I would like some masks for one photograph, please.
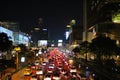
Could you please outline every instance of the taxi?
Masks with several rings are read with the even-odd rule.
[[[30,68],[26,68],[24,71],[24,76],[28,76],[32,74],[32,72]]]

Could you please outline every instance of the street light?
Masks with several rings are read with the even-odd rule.
[[[14,49],[16,52],[16,68],[17,70],[19,66],[18,65],[19,61],[18,56],[18,52],[22,49],[19,47],[15,47]]]
[[[69,28],[72,26],[70,25],[65,26],[68,28]]]

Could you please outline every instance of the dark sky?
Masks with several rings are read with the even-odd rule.
[[[70,20],[75,19],[77,24],[82,24],[82,0],[50,0],[18,0],[14,1],[10,0],[4,0],[0,2],[0,20],[3,21],[12,21],[19,22],[21,26],[22,30],[22,31],[29,32],[30,30],[38,25],[38,19],[41,18],[43,19],[43,27],[48,28],[48,29],[50,32],[50,37],[53,39],[62,39],[64,37],[65,29],[66,25],[69,24]]]

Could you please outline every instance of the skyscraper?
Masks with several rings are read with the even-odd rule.
[[[38,22],[35,27],[35,29],[34,27],[31,31],[31,39],[33,42],[33,46],[38,46],[38,41],[41,40],[48,40],[49,38],[49,34],[48,29],[44,27],[43,22],[43,18],[39,18],[38,21]]]
[[[88,12],[87,17],[88,21],[87,21],[88,23],[88,27],[90,27],[96,24],[97,23],[105,22],[105,21],[109,22],[107,21],[111,22],[112,22],[112,17],[115,13],[116,15],[116,11],[117,13],[120,9],[120,0],[87,0],[87,14]]]
[[[98,33],[102,33],[103,35],[103,32],[108,34],[113,36],[114,34],[114,39],[116,39],[115,35],[116,37],[117,35],[117,40],[120,35],[116,34],[116,32],[118,28],[119,28],[120,29],[118,26],[119,24],[120,26],[120,18],[119,14],[120,10],[120,0],[87,0],[87,13],[90,13],[88,14],[87,15],[87,25],[88,23],[87,27],[88,26],[87,30],[92,29]],[[111,29],[113,28],[117,28],[117,29]],[[117,25],[116,23],[117,21]],[[120,41],[120,38],[119,39]]]

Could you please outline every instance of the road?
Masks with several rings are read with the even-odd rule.
[[[71,79],[69,78],[73,78],[77,79],[81,78],[81,79],[82,80],[83,80],[82,78],[87,78],[85,76],[81,76],[82,74],[79,75],[78,72],[79,72],[78,69],[67,60],[63,53],[61,53],[56,49],[55,49],[49,53],[48,54],[46,57],[47,57],[49,62],[45,62],[50,64],[46,65],[47,64],[43,65],[43,63],[39,62],[37,62],[42,64],[38,64],[34,65],[35,67],[35,73],[33,69],[32,71],[32,74],[34,74],[30,76],[28,77],[27,75],[27,79],[24,75],[25,74],[23,74],[26,68],[26,67],[20,70],[14,74],[12,75],[12,79],[6,79],[9,80],[30,80],[30,78],[35,78],[33,75],[36,75],[37,71],[38,73],[37,68],[41,68],[42,65],[42,70],[44,70],[43,72],[45,73],[44,78],[45,79],[49,77],[51,79],[53,79],[57,77],[58,79],[69,80]],[[28,67],[30,67],[30,69],[31,69],[33,65]],[[36,77],[37,80],[39,77]],[[57,74],[59,75],[54,75]]]

